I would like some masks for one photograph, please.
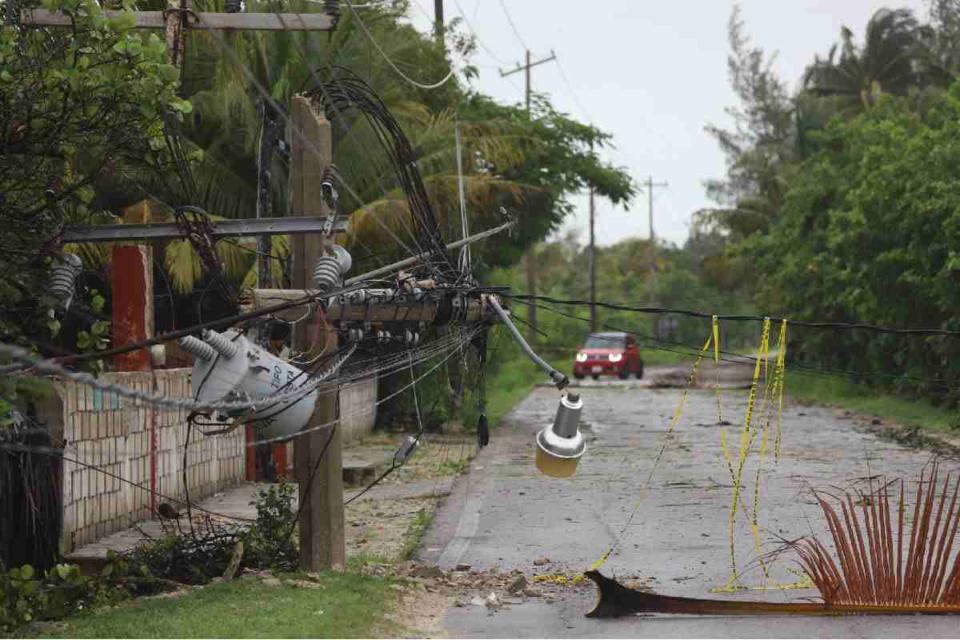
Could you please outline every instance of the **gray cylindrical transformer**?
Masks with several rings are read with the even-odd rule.
[[[196,357],[191,379],[194,398],[204,401],[232,400],[237,401],[247,398],[263,398],[251,409],[236,409],[225,412],[226,416],[246,420],[258,430],[259,436],[268,438],[292,436],[304,428],[312,415],[317,396],[311,377],[296,367],[252,344],[235,329],[222,332],[204,331],[203,340],[192,337],[181,339],[180,345]],[[281,399],[271,400],[269,396],[283,394]],[[302,393],[295,392],[298,387],[305,387]]]

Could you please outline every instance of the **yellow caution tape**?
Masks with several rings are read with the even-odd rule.
[[[783,395],[785,383],[785,360],[787,348],[787,325],[788,321],[784,318],[781,322],[780,332],[778,339],[778,353],[775,371],[777,403],[776,435],[775,444],[775,459],[779,461],[781,449],[782,433],[782,423]]]
[[[757,388],[759,384],[765,353],[768,349],[770,322],[769,318],[764,318],[760,346],[760,356],[756,359],[741,436],[737,467],[735,471],[732,464],[728,463],[732,474],[733,490],[729,520],[729,534],[731,565],[732,572],[725,588],[732,589],[737,588],[739,581],[737,571],[735,542],[736,516],[740,499],[744,466],[752,443],[752,424],[756,398]],[[721,445],[725,449],[726,434],[724,429],[721,433]],[[729,462],[729,450],[725,454]]]
[[[720,355],[720,342],[719,321],[717,315],[712,315],[712,336],[715,367],[715,387],[717,411],[717,423],[720,424],[723,422],[721,400],[719,355]]]

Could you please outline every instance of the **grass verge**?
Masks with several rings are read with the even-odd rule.
[[[400,557],[403,561],[411,559],[419,548],[421,542],[426,532],[433,520],[434,515],[432,510],[421,509],[417,512],[416,516],[405,535],[404,545]]]
[[[888,394],[876,389],[835,378],[828,379],[804,375],[792,375],[788,373],[785,390],[788,395],[802,402],[806,402],[838,406],[859,413],[872,414],[908,427],[916,427],[948,435],[957,435],[960,419],[956,412],[937,407],[926,401],[903,398]]]
[[[388,621],[387,617],[397,596],[390,579],[362,576],[355,573],[323,573],[314,588],[288,584],[285,579],[297,580],[304,577],[294,574],[279,576],[281,584],[271,584],[259,578],[251,577],[189,590],[176,597],[141,598],[116,607],[88,612],[59,623],[52,623],[34,631],[42,637],[299,637],[353,637],[396,636],[404,631],[395,624]]]
[[[499,363],[495,370],[487,378],[487,401],[486,405],[488,420],[491,427],[497,425],[504,416],[540,382],[550,382],[546,374],[523,354],[517,351],[510,354],[509,358]],[[547,358],[551,365],[567,375],[571,375],[573,354],[568,358]]]

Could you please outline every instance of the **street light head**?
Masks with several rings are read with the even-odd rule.
[[[561,397],[554,423],[540,431],[537,435],[536,467],[544,474],[553,477],[569,477],[575,473],[579,460],[585,451],[585,441],[579,429],[579,425],[583,404],[578,394],[569,393]]]

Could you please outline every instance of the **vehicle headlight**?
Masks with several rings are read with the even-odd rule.
[[[585,362],[588,358],[587,354],[583,352],[579,352],[576,356],[576,361],[579,362]]]
[[[610,362],[617,362],[621,361],[623,357],[623,353],[612,353],[608,355]]]

